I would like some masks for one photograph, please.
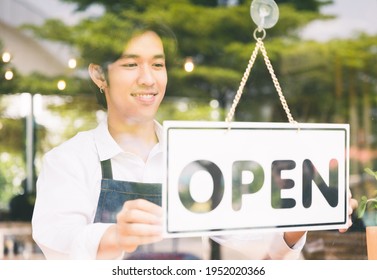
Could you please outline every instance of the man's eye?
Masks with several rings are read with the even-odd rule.
[[[137,67],[137,63],[126,63],[121,65],[124,67],[130,68]]]
[[[162,68],[166,65],[163,63],[155,63],[154,65],[153,63],[154,67],[158,68]]]

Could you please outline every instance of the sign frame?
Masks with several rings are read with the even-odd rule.
[[[327,230],[347,228],[348,214],[347,215],[349,184],[349,143],[350,139],[349,132],[349,124],[307,123],[300,123],[294,124],[290,123],[254,122],[225,122],[203,121],[165,121],[163,124],[164,180],[162,190],[162,204],[164,216],[164,237],[185,237],[219,235],[254,232],[298,231],[319,230]],[[344,149],[344,156],[341,163],[340,181],[345,183],[339,189],[339,193],[341,208],[336,216],[338,220],[330,222],[326,221],[320,222],[305,222],[286,224],[281,224],[257,226],[237,226],[210,228],[203,228],[203,221],[201,225],[196,225],[195,219],[187,219],[185,222],[190,224],[190,229],[178,229],[171,225],[182,218],[177,216],[173,218],[175,210],[179,207],[179,203],[172,204],[173,199],[171,193],[178,192],[177,187],[173,190],[170,169],[174,165],[172,155],[178,151],[173,147],[175,139],[172,132],[176,133],[179,131],[184,135],[187,131],[191,134],[196,133],[209,133],[218,132],[214,136],[216,140],[223,139],[219,131],[225,135],[241,131],[243,133],[265,131],[269,134],[268,143],[279,143],[279,139],[275,141],[270,140],[275,132],[288,133],[294,138],[293,134],[300,135],[311,134],[312,132],[325,134],[330,133],[336,135],[337,139],[344,138],[342,145]],[[188,150],[197,148],[197,143],[193,143],[185,147]],[[196,213],[194,217],[202,217],[207,213]],[[208,216],[208,220],[219,218],[218,216]],[[224,149],[228,149],[233,147],[225,146]],[[206,148],[211,149],[208,144]],[[226,185],[225,189],[230,188]],[[205,155],[201,158],[205,159]]]

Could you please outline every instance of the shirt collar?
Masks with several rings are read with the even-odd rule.
[[[106,118],[105,120],[101,121],[98,126],[94,130],[94,135],[96,146],[98,153],[100,161],[106,160],[112,158],[117,155],[123,152],[123,151],[116,142],[111,135],[108,129],[107,120]],[[162,140],[163,130],[162,125],[156,121],[154,121],[155,125],[155,132],[160,144]]]
[[[163,139],[163,128],[161,124],[155,120],[154,122],[155,124],[155,132],[157,137],[159,141],[159,143],[161,143]]]
[[[100,161],[106,160],[111,158],[122,152],[122,150],[113,138],[108,130],[107,119],[101,121],[99,125],[94,130],[94,136],[97,149]]]

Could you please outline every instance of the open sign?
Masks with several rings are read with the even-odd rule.
[[[280,231],[337,229],[346,227],[347,219],[349,172],[349,124],[295,124],[283,123],[209,122],[165,121],[164,125],[164,162],[166,174],[163,186],[163,206],[166,217],[165,228],[167,236],[189,236],[230,233],[248,230]]]

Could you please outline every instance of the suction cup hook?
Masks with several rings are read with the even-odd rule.
[[[298,123],[293,118],[278,81],[264,45],[263,40],[266,35],[265,29],[273,27],[277,23],[279,16],[279,10],[277,4],[272,0],[253,0],[251,4],[250,11],[251,17],[258,27],[254,30],[254,37],[257,42],[241,81],[239,88],[234,98],[233,102],[226,118],[226,122],[230,123],[234,115],[236,107],[239,102],[251,70],[258,54],[259,50],[262,52],[265,63],[273,81],[273,83],[278,94],[281,103],[290,123]],[[258,33],[261,33],[261,37],[257,37]],[[230,125],[228,127],[230,130]]]
[[[256,23],[258,27],[258,31],[260,32],[264,29],[267,29],[272,27],[277,23],[279,16],[279,10],[278,6],[274,0],[253,0],[250,7],[250,13],[252,20]]]

